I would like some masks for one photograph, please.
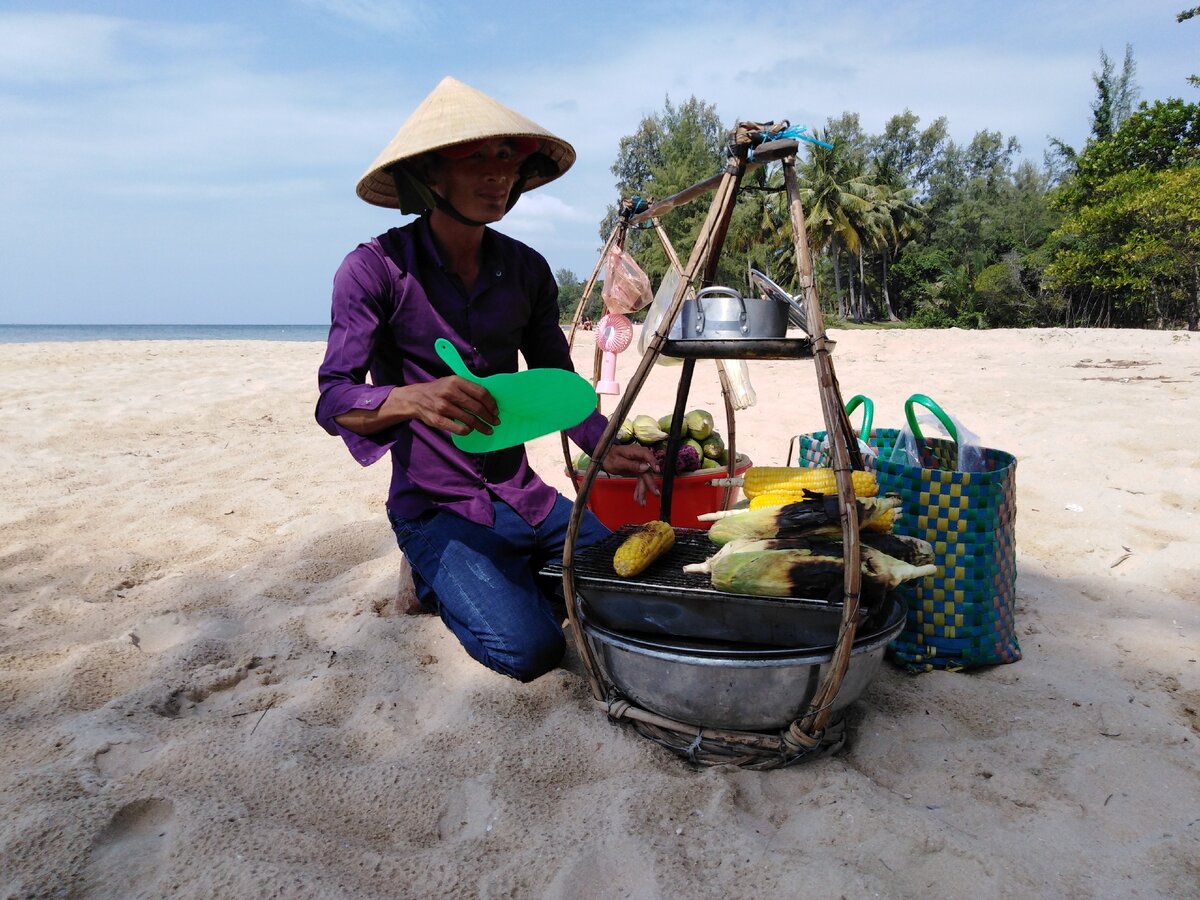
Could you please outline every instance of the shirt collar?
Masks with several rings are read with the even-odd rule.
[[[497,233],[489,227],[485,226],[482,241],[482,250],[481,273],[486,273],[490,282],[494,282],[503,278],[505,271]],[[441,260],[436,242],[433,237],[428,212],[417,220],[417,231],[419,243],[422,251],[443,273],[447,269]]]

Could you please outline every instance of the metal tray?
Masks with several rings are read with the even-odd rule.
[[[721,592],[712,587],[709,575],[683,572],[682,566],[703,561],[718,551],[705,530],[676,528],[676,545],[637,577],[622,578],[613,573],[612,560],[616,548],[636,526],[626,526],[601,542],[579,551],[573,565],[575,589],[592,620],[601,626],[625,633],[704,639],[728,643],[797,648],[835,644],[842,613],[841,592],[834,598],[777,598]],[[562,578],[562,564],[557,560],[542,569],[541,575]]]
[[[813,358],[813,343],[809,338],[729,339],[681,339],[677,338],[664,340],[661,353],[668,357],[686,359],[794,359]],[[826,346],[832,351],[835,341],[827,340]]]

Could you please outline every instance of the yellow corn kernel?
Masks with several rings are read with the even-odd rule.
[[[626,538],[616,550],[613,561],[614,572],[623,577],[630,577],[641,573],[652,563],[675,545],[675,533],[673,527],[668,523],[658,520],[642,524]]]
[[[837,492],[836,477],[832,469],[827,467],[780,467],[752,466],[743,475],[743,493],[752,500],[763,494],[782,493],[802,497],[805,490],[828,494]],[[878,495],[878,484],[874,472],[862,470],[851,472],[855,495],[859,497],[872,497]]]
[[[861,531],[884,533],[888,533],[892,531],[899,509],[897,508],[891,508],[881,512],[874,516],[868,518],[861,526]]]
[[[749,509],[757,509],[767,507],[778,507],[790,503],[799,501],[802,497],[796,494],[784,492],[769,492],[756,495],[749,503]]]

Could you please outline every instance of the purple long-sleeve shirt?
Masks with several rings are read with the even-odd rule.
[[[436,338],[450,339],[471,371],[480,377],[518,371],[518,352],[530,368],[574,369],[558,318],[557,287],[545,259],[526,245],[486,228],[480,277],[468,297],[460,280],[442,265],[425,216],[358,246],[345,259],[334,277],[331,324],[326,354],[320,369],[316,420],[331,434],[341,435],[355,460],[366,467],[391,451],[392,474],[387,507],[397,517],[412,518],[433,507],[442,507],[476,523],[493,525],[492,496],[510,505],[530,524],[540,523],[552,508],[557,493],[530,468],[523,446],[485,454],[464,453],[453,444],[450,433],[413,420],[364,437],[341,427],[334,418],[354,409],[378,409],[394,386],[427,382],[452,374],[433,349]],[[597,411],[566,433],[584,452],[592,453],[608,421]]]

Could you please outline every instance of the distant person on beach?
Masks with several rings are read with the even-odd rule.
[[[523,446],[481,454],[462,453],[452,441],[451,434],[490,433],[499,421],[495,402],[485,388],[452,374],[433,347],[439,337],[450,341],[477,377],[518,371],[518,353],[529,368],[574,369],[559,319],[556,285],[547,261],[531,248],[486,226],[501,220],[522,194],[561,176],[576,159],[571,145],[487,96],[448,77],[416,109],[358,183],[357,194],[369,203],[419,217],[360,245],[347,256],[335,275],[328,346],[319,373],[318,424],[343,439],[354,458],[365,467],[390,452],[393,470],[386,508],[399,545],[412,567],[417,599],[440,617],[476,661],[525,682],[558,666],[565,648],[560,619],[536,572],[562,553],[573,504],[531,470]],[[612,444],[602,464],[610,474],[638,477],[637,498],[654,489],[655,462],[649,448]],[[592,454],[608,421],[598,410],[566,433],[581,450]],[[590,511],[585,511],[576,543],[582,549],[610,533]]]

